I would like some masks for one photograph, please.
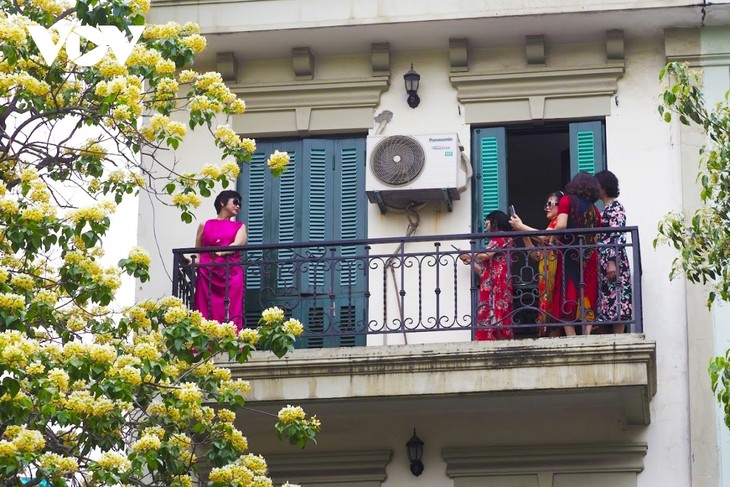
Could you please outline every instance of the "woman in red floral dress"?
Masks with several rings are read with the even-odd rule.
[[[473,269],[480,274],[479,302],[477,312],[477,329],[475,333],[475,340],[500,340],[513,338],[513,332],[511,328],[511,317],[513,297],[512,284],[510,273],[510,253],[506,249],[512,246],[512,238],[504,236],[495,236],[490,239],[485,251],[474,255]],[[497,233],[511,230],[509,219],[505,213],[500,211],[494,211],[486,216],[485,227],[487,232]],[[461,254],[460,259],[467,264],[472,264],[471,254]]]

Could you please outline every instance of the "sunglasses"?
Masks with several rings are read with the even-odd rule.
[[[552,201],[547,201],[544,206],[544,208],[546,208],[557,207],[558,205],[559,204]]]
[[[236,199],[232,200],[232,202],[234,206],[240,207],[241,205],[241,204],[240,200]]]

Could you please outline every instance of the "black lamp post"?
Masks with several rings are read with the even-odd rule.
[[[420,77],[418,73],[414,71],[412,63],[410,70],[404,75],[405,87],[406,91],[408,94],[407,103],[411,108],[415,108],[420,104],[420,99],[417,93],[419,85]]]
[[[408,456],[410,464],[410,470],[414,476],[420,476],[424,469],[422,461],[424,442],[416,436],[415,428],[413,434],[410,440],[406,444]]]

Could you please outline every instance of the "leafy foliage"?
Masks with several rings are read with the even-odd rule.
[[[730,301],[730,109],[729,92],[723,101],[711,108],[706,107],[700,86],[698,74],[682,64],[670,63],[660,72],[660,80],[669,80],[669,87],[663,92],[663,105],[659,105],[659,113],[670,123],[676,114],[683,125],[694,123],[700,126],[707,135],[707,143],[700,150],[702,157],[697,179],[701,187],[700,195],[703,206],[690,217],[677,213],[668,214],[659,224],[659,236],[654,242],[655,247],[660,243],[668,243],[680,252],[674,263],[671,275],[683,274],[690,282],[710,285],[712,289],[708,293],[707,306],[711,307],[716,301]],[[713,391],[724,410],[726,424],[730,429],[730,350],[723,356],[711,358],[709,369]]]
[[[143,302],[123,310],[114,303],[123,272],[142,281],[149,280],[150,255],[136,247],[114,267],[102,265],[102,244],[117,204],[143,190],[180,209],[182,221],[190,222],[200,199],[235,180],[243,163],[249,163],[256,142],[241,138],[226,125],[212,126],[217,119],[243,113],[246,105],[227,89],[218,73],[199,73],[186,69],[206,44],[195,24],[148,25],[124,66],[109,53],[94,67],[77,66],[62,49],[56,61],[47,66],[27,31],[29,24],[48,28],[61,18],[89,25],[111,25],[123,29],[131,25],[143,25],[150,0],[78,0],[71,6],[56,0],[0,0],[0,307],[0,477],[6,485],[40,485],[44,480],[56,487],[68,485],[141,485],[173,487],[190,485],[203,456],[221,472],[236,472],[225,485],[270,485],[263,458],[248,453],[247,440],[236,426],[235,409],[244,405],[249,383],[231,378],[230,370],[216,366],[217,357],[244,363],[255,349],[270,349],[279,357],[291,350],[302,325],[270,309],[262,317],[260,330],[237,330],[234,324],[206,320],[174,298]],[[189,129],[209,130],[227,163],[203,165],[198,174],[178,172],[174,163],[165,166],[156,156],[162,151],[176,151]],[[276,423],[277,434],[302,447],[319,431],[317,418],[289,417]],[[97,47],[82,43],[82,53]],[[284,155],[276,169],[284,170]]]

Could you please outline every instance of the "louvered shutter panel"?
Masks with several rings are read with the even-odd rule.
[[[506,135],[504,126],[495,128],[474,129],[472,140],[472,156],[475,172],[475,192],[473,218],[473,231],[478,232],[484,231],[484,220],[487,214],[498,209],[505,211],[507,204],[507,177],[506,154]]]
[[[366,200],[364,183],[365,151],[365,139],[338,139],[334,143],[334,167],[333,182],[335,198],[334,202],[334,214],[337,218],[338,232],[334,239],[347,240],[365,239],[367,235],[366,222]],[[363,330],[366,326],[366,301],[364,296],[366,288],[365,272],[366,263],[345,259],[364,254],[365,250],[363,246],[345,246],[341,246],[340,253],[343,260],[338,270],[338,296],[336,307],[337,314],[336,321],[339,335],[334,341],[333,346],[359,346],[365,344],[365,336],[347,333],[357,330]]]
[[[248,244],[261,244],[269,242],[265,219],[266,209],[272,199],[270,176],[265,164],[266,159],[271,151],[271,144],[258,144],[250,163],[243,166],[238,182],[238,191],[242,196],[242,206],[238,217],[247,225]],[[265,297],[261,295],[265,280],[262,272],[264,268],[262,264],[263,252],[259,250],[247,252],[247,260],[250,264],[246,266],[245,301],[245,326],[249,327],[256,326],[262,308],[262,302],[266,301]]]
[[[569,132],[570,142],[570,156],[571,178],[579,172],[586,172],[590,174],[595,174],[600,171],[605,169],[606,165],[605,146],[604,127],[602,121],[593,121],[591,122],[575,122],[570,124]]]

